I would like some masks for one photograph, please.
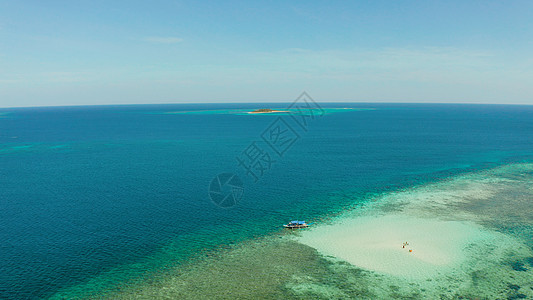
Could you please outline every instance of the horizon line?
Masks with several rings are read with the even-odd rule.
[[[173,102],[151,103],[120,103],[98,104],[69,104],[47,105],[38,105],[16,106],[1,106],[0,109],[34,108],[75,107],[86,107],[109,106],[132,106],[155,105],[168,105],[213,104],[276,104],[278,103],[283,104],[295,102],[295,99],[290,101],[257,102]],[[476,102],[401,102],[371,101],[367,102],[363,101],[314,101],[318,103],[337,103],[350,104],[354,103],[367,104],[447,104],[470,105],[502,105],[525,106],[532,106],[533,104],[527,103],[498,103]]]

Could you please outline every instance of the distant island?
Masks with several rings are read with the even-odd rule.
[[[265,108],[260,108],[262,109],[257,109],[253,111],[247,113],[253,114],[268,113],[275,113],[286,112],[290,112],[288,111],[276,110]]]

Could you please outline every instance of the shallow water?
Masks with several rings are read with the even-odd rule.
[[[533,184],[533,164],[513,164],[490,170],[452,177],[444,181],[416,187],[396,193],[386,194],[364,208],[349,212],[337,218],[332,225],[324,225],[302,233],[301,241],[316,248],[324,254],[331,254],[356,266],[382,276],[387,283],[425,298],[445,298],[468,297],[488,299],[520,297],[533,298],[533,267],[529,263],[533,258],[533,245],[531,237],[533,230],[533,196],[530,188]],[[385,241],[385,245],[377,245],[373,253],[365,255],[363,251],[366,245],[356,244],[361,240],[369,244],[381,239]],[[408,247],[415,252],[409,253],[400,247],[403,236],[411,243]],[[342,232],[350,233],[355,243],[349,243]],[[426,243],[434,245],[428,253]],[[393,250],[386,248],[392,243]],[[328,232],[328,226],[335,231]],[[350,248],[348,254],[342,251]],[[385,255],[403,254],[391,257]],[[335,241],[340,246],[335,248]],[[381,286],[385,291],[387,286]]]

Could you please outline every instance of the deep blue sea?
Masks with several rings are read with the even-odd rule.
[[[142,281],[198,257],[203,253],[280,231],[281,225],[292,219],[304,219],[310,222],[318,222],[365,201],[372,195],[434,181],[454,175],[511,163],[533,161],[533,106],[497,105],[334,103],[321,104],[323,113],[307,117],[305,125],[286,114],[247,114],[240,111],[266,107],[283,109],[290,104],[214,104],[60,107],[0,109],[0,299],[48,298],[61,291],[84,285],[104,293],[124,283]],[[220,173],[233,173],[242,180],[243,194],[233,206],[222,208],[211,200],[208,193],[212,179]],[[236,159],[261,152],[262,165],[250,172]]]

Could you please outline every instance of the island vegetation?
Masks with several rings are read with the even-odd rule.
[[[262,113],[272,113],[289,112],[287,111],[279,110],[275,110],[267,108],[261,108],[250,112],[248,113],[255,113],[253,114]]]

